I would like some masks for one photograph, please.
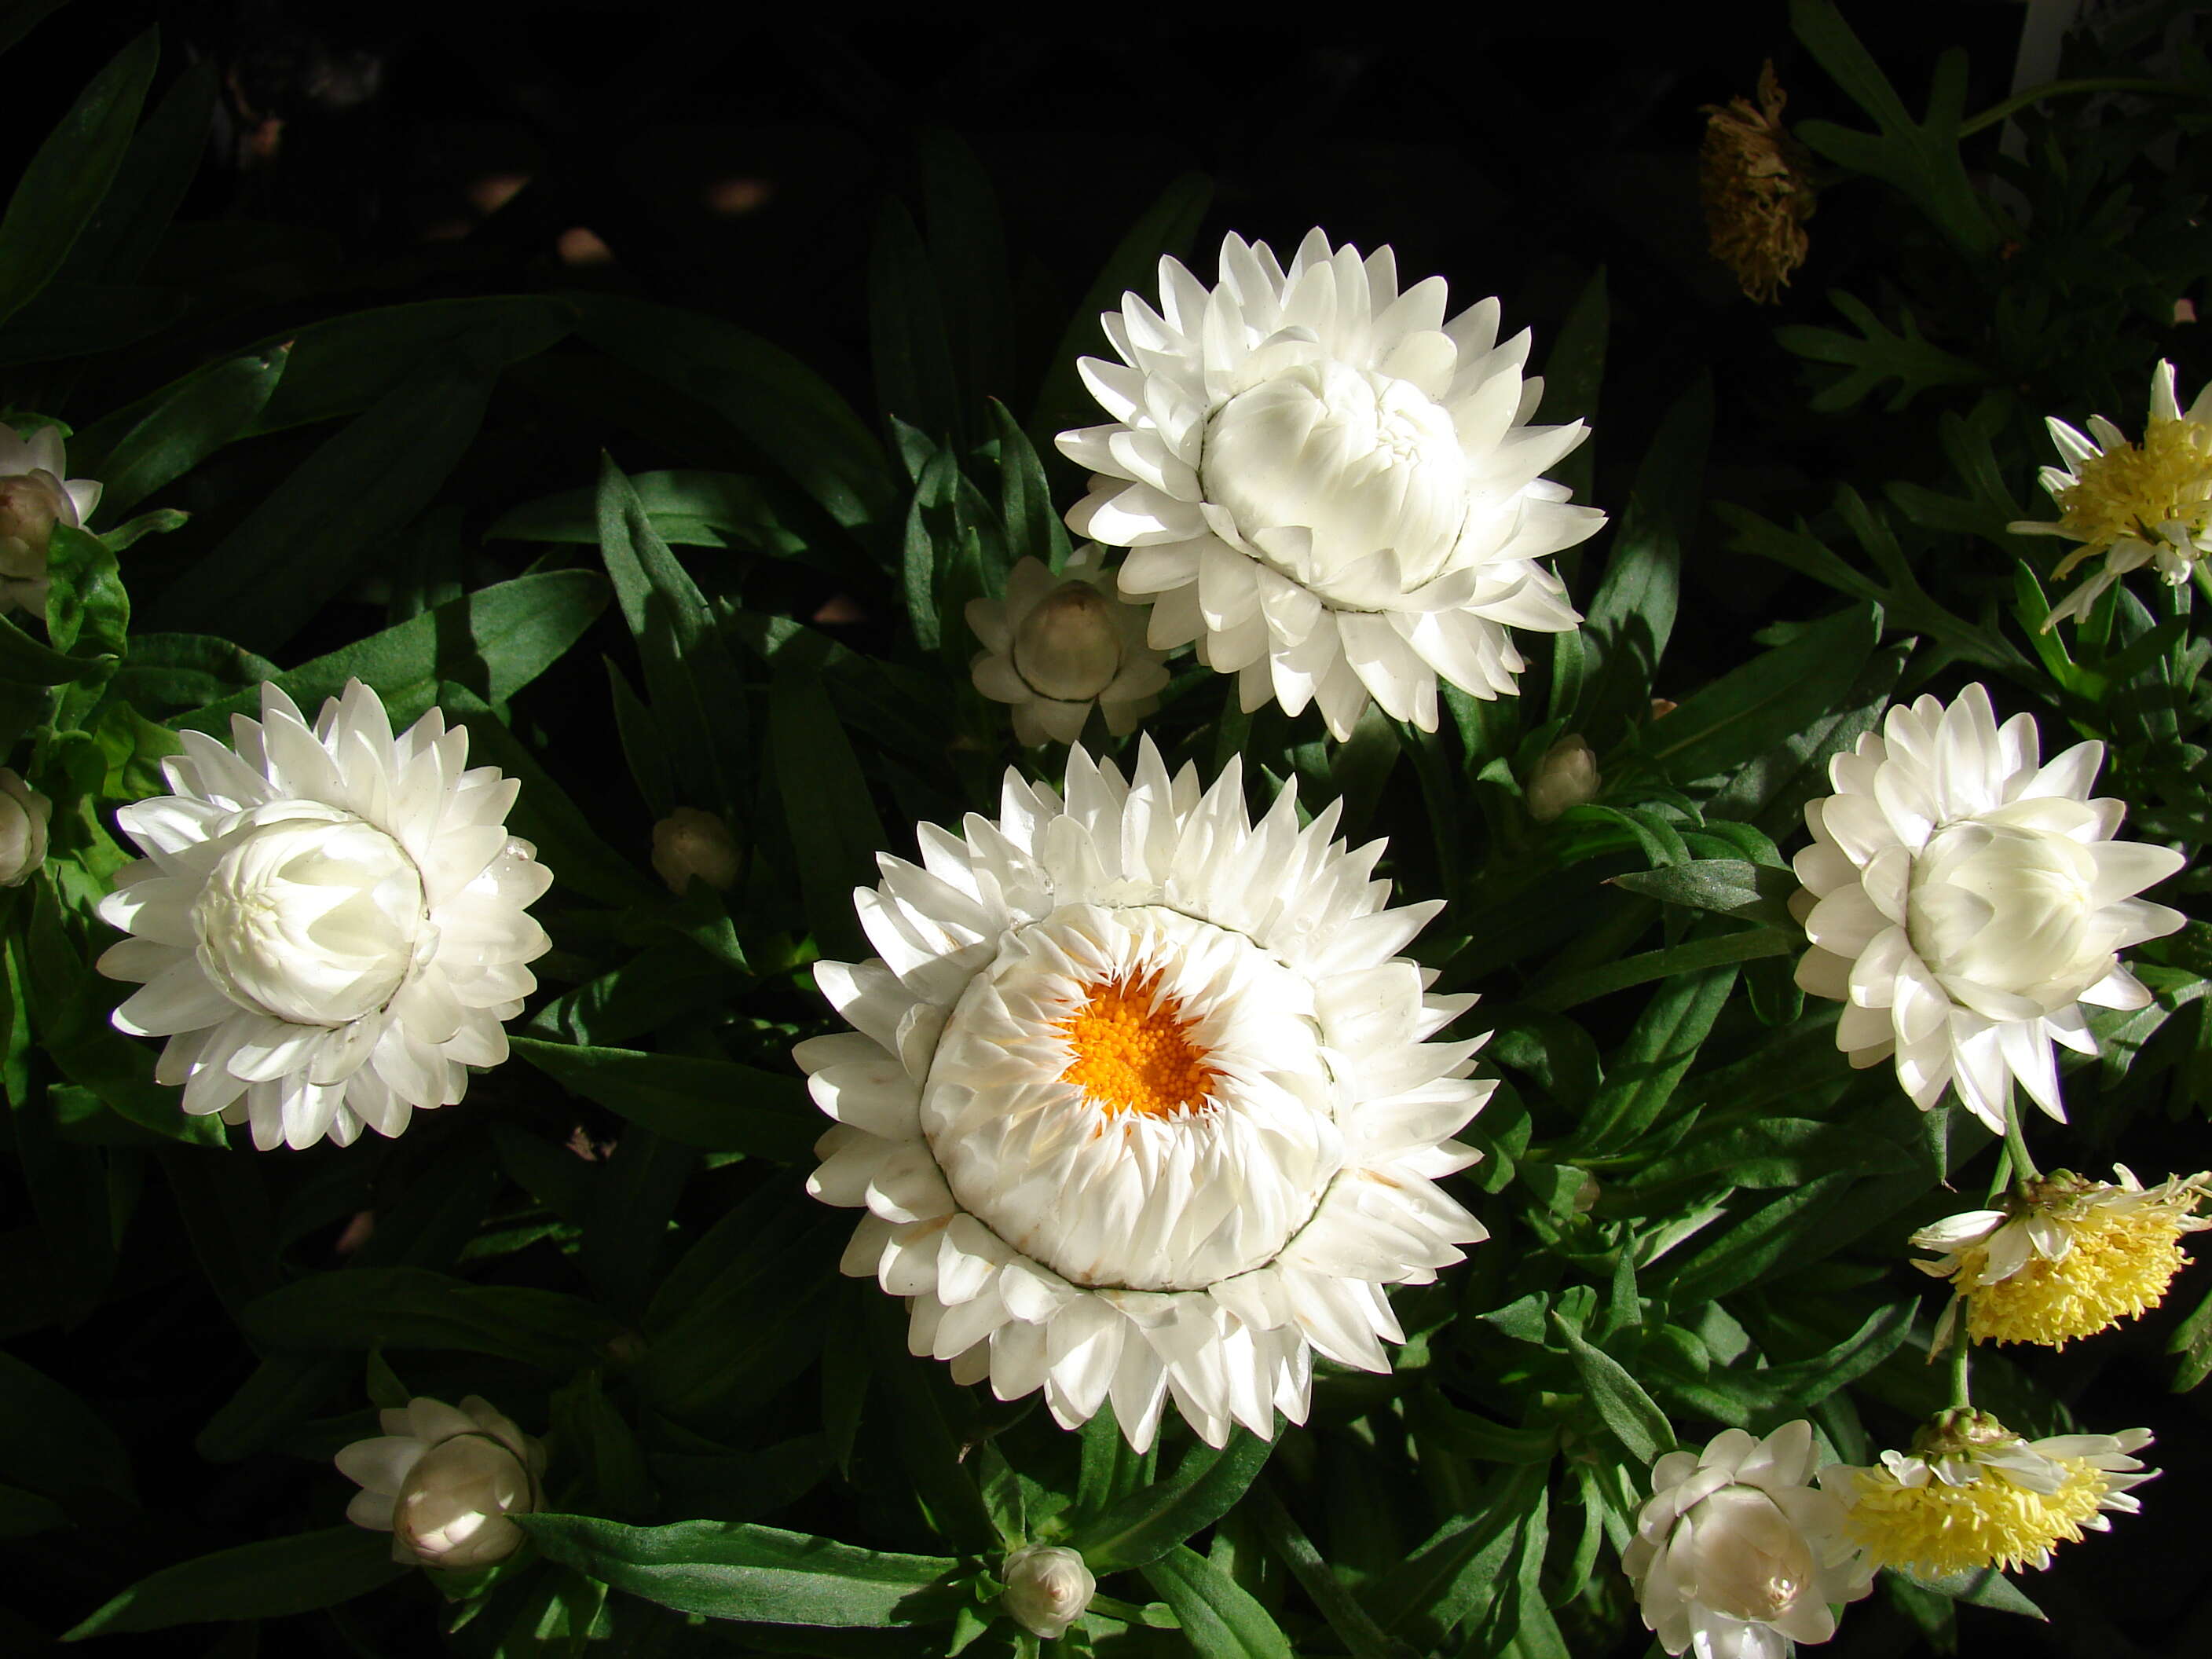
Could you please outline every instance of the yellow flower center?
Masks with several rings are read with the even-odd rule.
[[[1934,1480],[1918,1488],[1901,1486],[1885,1468],[1858,1471],[1848,1526],[1852,1539],[1866,1546],[1875,1566],[1909,1566],[1929,1577],[1995,1566],[2009,1569],[2045,1565],[2051,1545],[2081,1540],[2083,1522],[2095,1516],[2106,1487],[2104,1472],[2086,1459],[2060,1459],[2068,1478],[2055,1493],[2035,1493],[1990,1471],[1972,1484],[1954,1487]]]
[[[2142,445],[2119,445],[2075,465],[2075,482],[2056,495],[2063,532],[2085,544],[2060,564],[2055,574],[2063,577],[2084,559],[2124,538],[2162,541],[2161,526],[2178,521],[2192,532],[2201,532],[2212,518],[2212,427],[2191,420],[2152,418]],[[2193,550],[2185,546],[2172,550],[2185,557],[2195,557]]]
[[[2019,1272],[1993,1285],[1970,1289],[1967,1307],[1968,1330],[1973,1340],[2063,1347],[2069,1340],[2094,1334],[2157,1305],[2173,1277],[2189,1259],[2178,1244],[2180,1231],[2174,1213],[2162,1206],[2129,1209],[2094,1206],[2078,1218],[2063,1218],[2072,1245],[2066,1255],[2057,1261],[2036,1255]],[[1985,1249],[1968,1251],[1953,1282],[1971,1287],[1987,1257]]]
[[[1085,987],[1085,1001],[1077,1012],[1054,1027],[1066,1036],[1073,1058],[1059,1079],[1076,1085],[1111,1115],[1131,1111],[1158,1118],[1205,1103],[1217,1074],[1206,1062],[1206,1050],[1189,1040],[1191,1024],[1178,999],[1158,993],[1159,972],[1101,980]]]

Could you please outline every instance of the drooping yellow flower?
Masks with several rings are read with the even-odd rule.
[[[1761,66],[1758,106],[1740,96],[1725,106],[1704,106],[1709,119],[1701,152],[1701,189],[1711,254],[1735,275],[1745,295],[1758,303],[1777,303],[1781,289],[1808,255],[1810,241],[1802,224],[1813,213],[1816,196],[1804,172],[1804,155],[1780,119],[1785,100],[1770,61]]]
[[[2065,1170],[2019,1185],[2002,1209],[1964,1212],[1913,1235],[1915,1247],[1944,1252],[1938,1261],[1915,1262],[1923,1272],[1950,1280],[1963,1297],[1971,1340],[2063,1347],[2068,1341],[2101,1332],[2159,1304],[2173,1277],[2190,1259],[2179,1245],[2181,1236],[2212,1225],[2194,1214],[2212,1175],[2175,1177],[2145,1189],[2128,1169],[2116,1165],[2117,1183],[2093,1181]],[[1938,1345],[1948,1335],[1956,1304],[1938,1334]]]
[[[2193,564],[2212,549],[2212,387],[2206,390],[2185,415],[2179,404],[2175,372],[2171,362],[2161,362],[2154,374],[2146,431],[2141,445],[2132,444],[2116,425],[2101,416],[2091,416],[2087,434],[2052,416],[2045,422],[2066,465],[2043,468],[2040,479],[2062,514],[2057,521],[2022,520],[2008,526],[2014,533],[2059,536],[2082,544],[2056,568],[2054,577],[2064,579],[2086,560],[2102,555],[2103,565],[2051,613],[2045,632],[2066,617],[2084,618],[2102,592],[2130,571],[2152,564],[2171,586],[2187,580]]]
[[[1846,1532],[1865,1550],[1869,1566],[1905,1568],[1933,1577],[1993,1567],[2047,1567],[2053,1546],[2110,1528],[2105,1511],[2136,1513],[2140,1506],[2130,1490],[2153,1477],[2131,1454],[2151,1443],[2149,1431],[2134,1428],[2116,1435],[2069,1435],[2028,1442],[1987,1413],[1961,1408],[1942,1413],[1919,1431],[1910,1453],[1883,1452],[1880,1466],[1832,1465],[1820,1471],[1820,1484],[1847,1503]]]

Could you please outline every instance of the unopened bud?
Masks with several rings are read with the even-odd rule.
[[[19,886],[40,867],[46,860],[52,804],[46,797],[31,789],[14,770],[0,767],[0,887]]]
[[[470,1395],[459,1408],[427,1397],[381,1414],[384,1437],[350,1443],[336,1455],[338,1469],[363,1487],[347,1509],[348,1518],[358,1525],[393,1533],[393,1558],[401,1563],[447,1570],[477,1569],[506,1559],[521,1546],[525,1535],[512,1516],[533,1512],[539,1505],[543,1449],[482,1399]]]
[[[1533,818],[1545,822],[1554,820],[1571,807],[1589,802],[1598,793],[1601,780],[1594,753],[1580,735],[1569,735],[1553,745],[1540,761],[1526,793],[1527,806]]]
[[[1002,1572],[1006,1586],[1000,1601],[1006,1611],[1026,1630],[1045,1639],[1059,1638],[1089,1606],[1097,1588],[1094,1576],[1078,1551],[1060,1547],[1029,1546],[1007,1554]]]
[[[1040,695],[1060,701],[1081,702],[1098,696],[1121,672],[1123,642],[1108,597],[1089,581],[1068,580],[1047,595],[1018,626],[1013,640],[1012,658],[1017,673]]]
[[[725,820],[714,813],[693,807],[680,807],[653,826],[651,866],[672,891],[681,896],[694,876],[718,890],[728,890],[738,879],[741,856],[736,839]]]

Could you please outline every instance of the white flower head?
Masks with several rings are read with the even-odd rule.
[[[1893,1059],[1901,1085],[1922,1109],[1932,1108],[1951,1084],[1967,1109],[2002,1134],[2013,1079],[2051,1116],[2063,1119],[2052,1044],[2096,1052],[2079,1004],[2128,1010],[2146,1006],[2149,994],[2117,959],[2117,951],[2181,927],[2180,913],[2134,896],[2182,868],[2183,855],[2160,846],[2114,839],[2125,808],[2120,800],[2088,798],[2103,745],[2087,741],[2041,764],[2035,722],[2022,714],[1998,726],[1986,690],[1977,684],[1947,707],[1930,696],[1889,711],[1882,730],[1830,762],[1835,793],[1805,807],[1814,844],[1796,854],[1799,910],[1812,945],[1798,964],[1796,982],[1811,994],[1844,1001],[1837,1042],[1856,1067]]]
[[[479,1397],[471,1395],[458,1408],[430,1397],[414,1398],[406,1407],[380,1413],[383,1436],[349,1443],[335,1455],[338,1470],[363,1488],[349,1502],[346,1518],[362,1528],[393,1533],[393,1559],[403,1565],[459,1570],[490,1565],[512,1555],[524,1539],[512,1516],[533,1512],[542,1505],[544,1448]]]
[[[0,768],[0,887],[18,887],[45,864],[52,802],[33,789],[12,769]]]
[[[364,1126],[395,1136],[415,1111],[459,1102],[471,1067],[497,1065],[508,1053],[503,1026],[536,983],[527,967],[550,943],[526,910],[551,881],[529,844],[509,836],[503,823],[520,786],[493,768],[466,769],[467,734],[433,710],[398,738],[376,694],[356,680],[325,704],[312,728],[276,685],[264,684],[260,720],[234,715],[231,747],[195,731],[180,733],[185,752],[162,763],[174,793],[121,809],[117,821],[146,856],[120,871],[99,913],[132,936],[100,957],[101,972],[143,985],[114,1011],[114,1024],[131,1035],[167,1037],[156,1079],[183,1086],[183,1109],[250,1124],[257,1147],[352,1142]]]
[[[47,425],[25,438],[0,424],[0,617],[18,606],[43,617],[50,581],[47,572],[50,538],[56,523],[82,528],[97,504],[103,488],[97,481],[64,479],[64,447],[59,428]]]
[[[1699,1659],[1785,1659],[1790,1642],[1825,1643],[1837,1628],[1830,1604],[1859,1598],[1870,1589],[1872,1577],[1844,1533],[1844,1505],[1811,1485],[1816,1458],[1810,1424],[1799,1419],[1759,1440],[1739,1428],[1724,1431],[1698,1453],[1674,1450],[1652,1466],[1653,1496],[1638,1516],[1635,1534],[1623,1550],[1623,1567],[1636,1583],[1643,1620],[1670,1656],[1695,1646]]]
[[[2047,1567],[2054,1543],[2080,1540],[2084,1530],[2109,1530],[2106,1512],[2136,1513],[2141,1506],[2131,1490],[2154,1477],[2132,1454],[2151,1443],[2150,1431],[2135,1428],[2117,1435],[2075,1434],[2027,1441],[1986,1413],[1962,1408],[1939,1414],[1917,1435],[1911,1452],[1884,1451],[1877,1466],[1830,1465],[1820,1471],[1820,1485],[1847,1504],[1846,1530],[1875,1567],[1905,1567],[1933,1577],[1993,1567]]]
[[[1046,1639],[1059,1638],[1088,1607],[1096,1590],[1096,1578],[1078,1551],[1068,1547],[1031,1545],[1009,1553],[1003,1565],[1004,1591],[1000,1601],[1007,1613],[1030,1632]]]
[[[1530,426],[1542,381],[1523,376],[1529,335],[1498,343],[1498,303],[1488,299],[1447,321],[1445,282],[1432,276],[1401,293],[1393,251],[1334,247],[1318,228],[1305,237],[1286,269],[1267,246],[1227,236],[1212,289],[1172,258],[1160,262],[1159,309],[1133,293],[1101,320],[1121,362],[1085,358],[1079,368],[1111,422],[1060,434],[1060,450],[1098,475],[1068,520],[1079,532],[1133,550],[1119,573],[1124,593],[1155,596],[1150,638],[1163,648],[1194,641],[1201,662],[1238,678],[1247,712],[1273,698],[1293,715],[1315,702],[1336,738],[1346,738],[1371,698],[1390,716],[1435,729],[1439,675],[1480,699],[1513,694],[1523,662],[1505,629],[1567,631],[1579,621],[1558,578],[1536,562],[1594,534],[1604,515],[1568,504],[1569,489],[1539,476],[1583,441],[1584,425]]]
[[[986,648],[974,659],[971,672],[976,689],[991,700],[1011,705],[1016,738],[1025,745],[1077,741],[1095,704],[1113,735],[1126,735],[1158,706],[1158,694],[1170,680],[1160,653],[1146,642],[1146,608],[1119,599],[1102,550],[1093,543],[1076,548],[1057,579],[1039,560],[1024,556],[1012,568],[1004,599],[980,599],[969,601],[964,611],[969,626]]]
[[[1336,803],[1302,830],[1289,788],[1257,824],[1248,817],[1237,762],[1206,791],[1190,766],[1172,777],[1148,738],[1130,779],[1073,749],[1063,797],[1008,771],[999,818],[967,817],[964,840],[921,824],[921,866],[881,855],[882,884],[855,896],[878,960],[816,965],[817,983],[856,1030],[799,1044],[815,1101],[834,1119],[808,1189],[829,1203],[865,1209],[842,1266],[910,1300],[910,1346],[1009,1401],[1038,1390],[1064,1427],[1085,1423],[1108,1401],[1132,1445],[1149,1447],[1168,1399],[1211,1444],[1224,1444],[1233,1422],[1271,1436],[1276,1411],[1304,1420],[1313,1352],[1363,1370],[1389,1370],[1382,1340],[1403,1340],[1383,1287],[1429,1282],[1486,1231],[1435,1182],[1477,1157],[1451,1139],[1495,1085],[1468,1079],[1476,1042],[1425,1042],[1474,1000],[1427,994],[1432,975],[1399,954],[1439,905],[1387,908],[1388,885],[1371,878],[1382,843],[1351,850],[1335,839]]]
[[[2058,521],[2017,521],[2008,526],[2014,533],[2057,536],[2082,544],[2058,565],[2054,576],[2063,579],[2081,562],[2101,555],[2101,567],[2051,611],[2043,628],[2047,632],[2065,618],[2084,619],[2104,592],[2127,574],[2149,564],[2171,586],[2188,580],[2191,566],[2212,550],[2212,386],[2203,390],[2185,416],[2179,406],[2173,365],[2163,361],[2154,373],[2145,437],[2139,447],[2103,416],[2091,416],[2089,435],[2052,416],[2045,423],[2066,465],[2041,469],[2041,482],[2062,512]]]

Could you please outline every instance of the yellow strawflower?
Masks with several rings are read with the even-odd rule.
[[[1904,1568],[1932,1577],[1988,1568],[2046,1567],[2053,1546],[2109,1528],[2106,1511],[2137,1512],[2140,1504],[2130,1489],[2154,1477],[2131,1454],[2151,1443],[2149,1431],[2134,1428],[2117,1435],[2069,1435],[2028,1442],[1985,1413],[1960,1409],[1942,1413],[1919,1431],[1910,1453],[1883,1452],[1879,1466],[1830,1465],[1820,1476],[1821,1486],[1847,1504],[1846,1534],[1865,1551],[1869,1566]]]
[[[2128,1169],[2116,1165],[2117,1182],[2096,1182],[2065,1170],[2019,1184],[1999,1209],[1964,1212],[1912,1235],[1915,1247],[1943,1252],[1938,1261],[1915,1262],[1923,1271],[1953,1283],[1963,1301],[1971,1340],[2063,1347],[2068,1341],[2101,1332],[2159,1304],[2173,1277],[2190,1260],[2179,1243],[2182,1236],[2212,1225],[2193,1213],[2212,1175],[2175,1177],[2145,1189]],[[1948,1337],[1960,1304],[1954,1302],[1936,1334],[1939,1349]]]

